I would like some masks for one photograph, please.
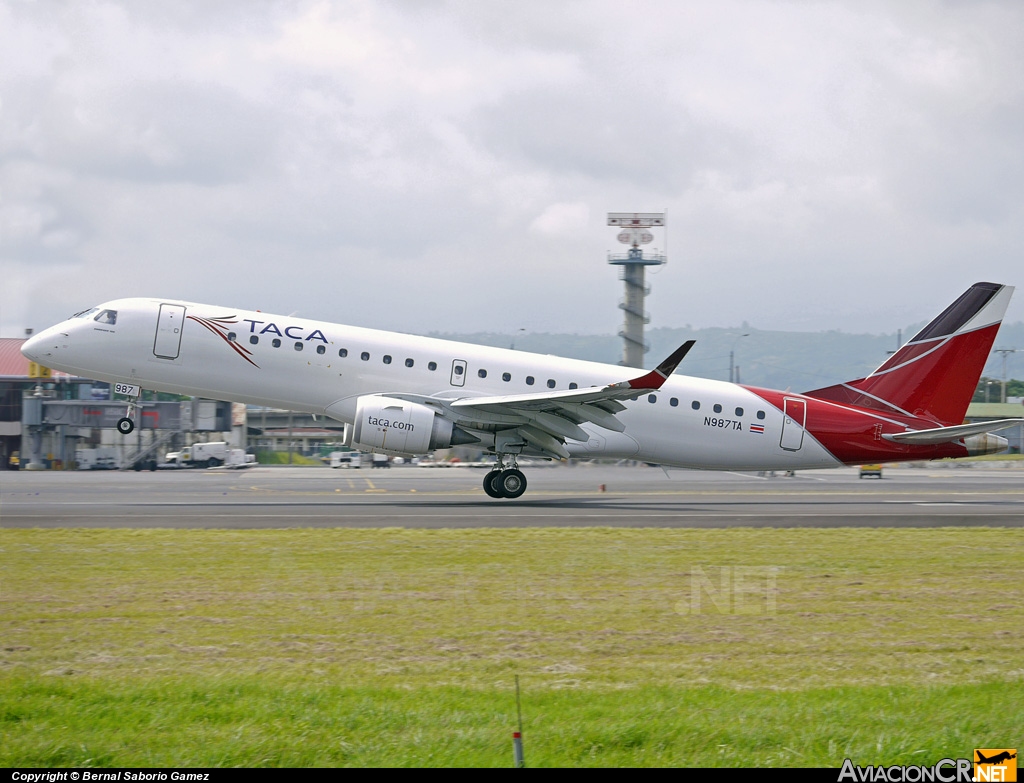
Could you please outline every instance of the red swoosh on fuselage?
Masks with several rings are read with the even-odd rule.
[[[806,406],[805,430],[837,459],[845,464],[851,465],[880,462],[908,461],[967,456],[966,447],[958,443],[947,443],[931,445],[914,445],[893,443],[882,438],[883,434],[903,433],[910,429],[928,429],[937,426],[930,420],[893,414],[880,415],[878,410],[864,409],[799,394],[788,394],[780,391],[744,386],[748,390],[783,412],[785,398],[802,400]]]
[[[234,316],[228,316],[212,319],[208,319],[188,314],[187,319],[193,320],[203,326],[226,342],[235,352],[253,366],[259,368],[259,366],[250,358],[251,352],[228,338],[226,329],[228,325],[232,325],[238,323]]]

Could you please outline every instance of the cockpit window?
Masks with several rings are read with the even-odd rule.
[[[87,318],[98,311],[99,309],[98,307],[94,307],[79,312],[74,314],[71,318]]]
[[[94,320],[99,323],[111,325],[116,325],[117,311],[108,309],[102,311],[97,315],[95,316]]]

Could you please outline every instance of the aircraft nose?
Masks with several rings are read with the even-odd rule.
[[[56,328],[49,328],[29,338],[21,347],[22,354],[31,361],[47,366],[47,358],[53,356],[60,348],[67,348],[69,340],[69,334]]]
[[[20,348],[21,354],[31,361],[37,362],[42,344],[42,334],[38,334],[29,338]]]

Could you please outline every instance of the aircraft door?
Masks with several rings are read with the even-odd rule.
[[[459,387],[464,387],[466,375],[467,363],[465,360],[455,359],[452,364],[451,377],[451,385]]]
[[[792,398],[784,398],[784,417],[780,442],[781,449],[795,451],[801,449],[804,433],[804,428],[806,413],[806,404],[804,400]]]
[[[185,306],[170,304],[161,304],[158,319],[153,352],[158,358],[173,359],[178,358],[185,311]]]

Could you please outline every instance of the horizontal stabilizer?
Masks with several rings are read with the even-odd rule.
[[[894,442],[912,445],[931,445],[957,441],[969,436],[996,431],[1024,423],[1024,418],[1015,418],[945,427],[894,434],[885,434],[881,436],[885,439]]]

